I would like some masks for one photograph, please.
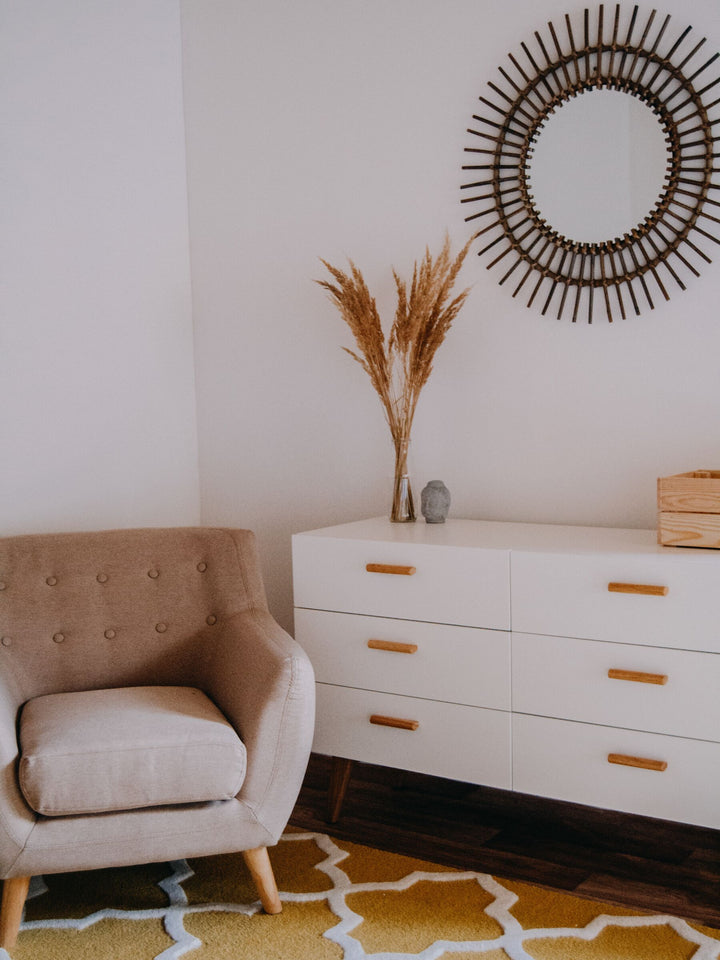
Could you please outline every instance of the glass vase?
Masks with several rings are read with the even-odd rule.
[[[408,470],[409,439],[402,438],[394,441],[395,453],[395,466],[392,508],[390,518],[390,522],[414,522],[416,518],[412,492]]]

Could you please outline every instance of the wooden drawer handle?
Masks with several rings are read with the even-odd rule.
[[[415,574],[416,570],[415,566],[385,564],[379,563],[368,563],[366,566],[366,571],[372,573],[376,573],[398,575],[410,576]]]
[[[419,721],[373,714],[370,717],[370,723],[372,724],[413,731],[417,730],[419,726]]]
[[[368,648],[378,650],[408,654],[413,654],[417,652],[418,648],[417,644],[377,639],[368,639],[367,644]]]
[[[618,669],[608,669],[608,677],[612,679],[660,685],[665,685],[668,680],[668,676],[663,674],[658,674]]]
[[[666,771],[668,765],[666,761],[662,761],[619,754],[610,753],[607,758],[609,763],[635,767],[660,772]]]
[[[661,596],[666,596],[670,590],[667,586],[659,585],[652,585],[615,582],[608,583],[608,591],[611,592],[642,595]]]

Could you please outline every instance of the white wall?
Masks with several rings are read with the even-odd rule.
[[[577,9],[565,0],[517,0],[501,5],[485,0],[308,0],[293,5],[280,0],[182,0],[203,520],[253,525],[259,533],[273,610],[290,623],[290,532],[389,511],[392,452],[380,407],[363,372],[339,347],[351,343],[343,324],[312,279],[324,275],[318,256],[341,265],[347,255],[357,262],[384,307],[392,306],[391,264],[406,273],[427,244],[437,249],[447,228],[457,246],[471,234],[459,202],[465,131],[486,83],[533,32]],[[444,478],[452,492],[455,516],[654,527],[657,476],[720,463],[720,380],[716,367],[720,351],[720,264],[640,318],[588,324],[542,318],[497,285],[498,277],[473,255],[463,271],[464,284],[473,284],[471,297],[441,350],[417,412],[412,447],[416,492],[431,478]],[[720,48],[720,18],[716,0],[666,0],[675,36],[690,22],[696,37],[709,35],[708,51]]]
[[[179,16],[178,0],[0,0],[0,428],[0,530],[3,534],[52,530],[191,523],[200,520],[193,362]]]

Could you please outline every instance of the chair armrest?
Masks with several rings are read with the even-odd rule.
[[[6,677],[0,675],[0,879],[12,874],[12,867],[22,851],[36,821],[35,815],[25,802],[19,787],[17,772],[19,753],[17,734],[17,717],[20,706],[18,699],[11,693]]]
[[[220,635],[213,644],[212,655],[206,663],[206,691],[237,730],[247,749],[247,774],[238,798],[250,806],[258,819],[276,842],[289,819],[305,774],[314,732],[315,706],[314,673],[308,657],[299,645],[281,628],[267,611],[255,608],[235,615],[223,624]]]

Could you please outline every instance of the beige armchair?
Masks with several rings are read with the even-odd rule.
[[[243,851],[267,913],[281,910],[267,848],[276,843],[292,811],[308,761],[314,721],[313,669],[300,647],[279,627],[269,614],[252,532],[228,529],[176,528],[26,536],[0,539],[0,876],[4,881],[0,926],[0,946],[11,947],[16,940],[30,876]]]

